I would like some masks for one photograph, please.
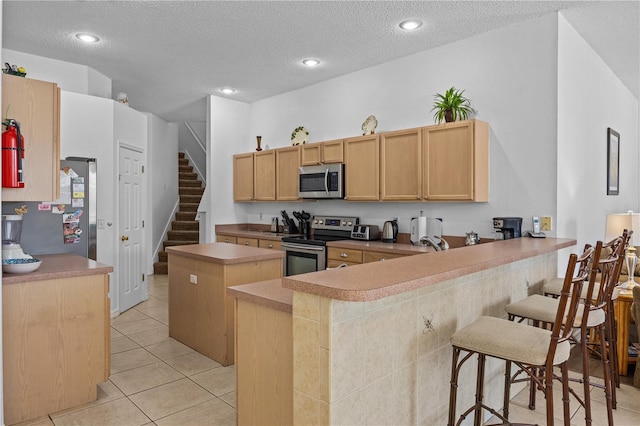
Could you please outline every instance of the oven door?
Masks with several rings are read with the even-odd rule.
[[[287,242],[282,242],[281,249],[285,251],[284,266],[284,276],[288,276],[324,270],[326,267],[326,248],[323,246],[316,246]]]

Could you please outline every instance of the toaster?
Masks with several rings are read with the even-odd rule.
[[[368,241],[373,240],[380,240],[380,233],[378,225],[363,225],[359,224],[354,226],[351,232],[351,239],[360,240],[364,240]]]

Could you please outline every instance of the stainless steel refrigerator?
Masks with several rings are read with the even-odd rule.
[[[80,157],[68,157],[60,162],[61,171],[60,175],[61,187],[59,200],[43,200],[39,202],[8,202],[2,203],[2,214],[16,214],[16,209],[23,212],[26,205],[27,212],[23,214],[23,223],[21,241],[21,247],[25,253],[34,256],[41,254],[72,253],[95,260],[97,256],[96,197],[96,178],[97,166],[96,159]]]

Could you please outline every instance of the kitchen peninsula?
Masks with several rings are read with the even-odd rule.
[[[518,238],[446,251],[419,255],[282,278],[282,286],[292,290],[293,424],[446,424],[451,362],[450,335],[481,315],[504,317],[504,305],[540,290],[544,281],[557,276],[557,251],[576,244],[576,240],[549,238],[543,239]],[[502,386],[503,370],[501,362],[489,362],[485,376],[490,388]],[[473,400],[473,388],[471,369],[462,373],[459,399],[461,404]],[[261,300],[248,288],[245,295],[235,295],[257,304]],[[487,403],[501,405],[497,394],[487,396]],[[271,303],[265,290],[261,296],[266,307]],[[236,286],[233,291],[241,292],[244,286]],[[238,396],[244,392],[239,381]],[[238,417],[243,416],[239,400]]]
[[[112,267],[72,254],[38,255],[43,262],[38,270],[25,274],[3,274],[2,281],[3,324],[4,424],[13,424],[96,400],[97,396],[97,384],[107,380],[110,372],[110,305],[108,296],[109,284],[108,273],[114,271]]]

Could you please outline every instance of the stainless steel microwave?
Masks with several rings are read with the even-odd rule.
[[[329,164],[317,166],[305,166],[299,168],[299,197],[310,199],[339,199],[344,198],[344,164]]]

